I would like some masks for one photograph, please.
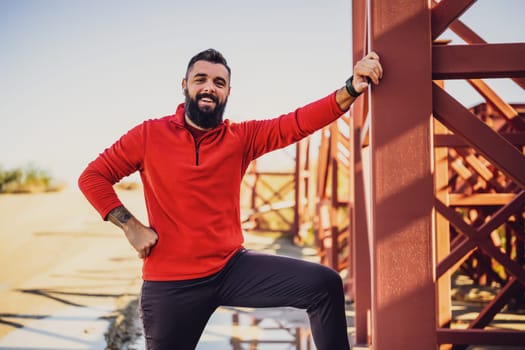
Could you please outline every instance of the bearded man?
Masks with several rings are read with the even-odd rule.
[[[261,254],[244,248],[240,217],[240,184],[250,162],[266,153],[292,144],[329,124],[346,112],[354,101],[370,82],[378,84],[383,74],[378,55],[372,52],[355,64],[353,76],[347,80],[345,86],[316,101],[276,118],[235,123],[222,118],[230,92],[230,68],[222,54],[209,48],[190,59],[182,84],[185,100],[173,115],[145,121],[130,130],[89,164],[79,178],[79,187],[104,220],[110,221],[121,228],[143,263],[140,307],[148,349],[194,349],[212,313],[220,306],[257,307],[272,307],[287,306],[306,309],[317,350],[349,350],[342,280],[337,272],[319,264],[277,255]],[[148,225],[143,224],[128,211],[115,192],[113,185],[121,179],[138,171],[142,180],[148,215]]]

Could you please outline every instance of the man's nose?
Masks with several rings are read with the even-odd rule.
[[[215,87],[213,81],[209,80],[204,84],[203,90],[204,92],[213,93],[215,92]]]

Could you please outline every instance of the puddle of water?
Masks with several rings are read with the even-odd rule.
[[[32,321],[25,326],[10,333],[0,340],[0,349],[26,349],[30,348],[36,350],[40,349],[44,350],[53,349],[58,350],[62,349],[75,350],[104,350],[106,345],[105,334],[109,326],[109,322],[101,317],[108,315],[111,311],[111,307],[68,307],[48,317]]]

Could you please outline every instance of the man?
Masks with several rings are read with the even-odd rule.
[[[121,228],[132,246],[143,260],[143,284],[141,294],[141,312],[148,349],[194,349],[209,318],[219,306],[264,307],[288,306],[306,309],[317,350],[349,350],[342,283],[338,273],[322,265],[291,258],[257,253],[243,249],[243,236],[240,223],[240,186],[242,178],[250,162],[263,154],[298,141],[335,120],[349,109],[352,102],[372,83],[378,84],[382,76],[382,68],[377,54],[371,53],[355,64],[354,74],[342,88],[317,101],[274,119],[236,123],[222,118],[230,91],[230,68],[220,52],[210,49],[199,53],[190,60],[182,85],[186,101],[179,105],[174,115],[146,121],[130,130],[89,164],[79,178],[79,187],[104,220],[108,220]],[[113,189],[114,183],[138,170],[143,183],[148,215],[149,226],[143,224],[127,210]]]

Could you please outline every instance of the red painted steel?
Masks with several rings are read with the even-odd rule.
[[[435,147],[443,147],[462,148],[471,147],[468,143],[459,137],[455,135],[434,135],[434,143]],[[499,135],[505,139],[510,143],[516,147],[521,147],[525,146],[525,132],[521,132],[500,132]],[[520,118],[516,120],[521,120]]]
[[[442,0],[437,4],[433,7],[431,15],[432,21],[432,27],[431,31],[433,40],[437,39],[457,17],[461,16],[466,10],[476,2],[476,0]]]
[[[462,22],[458,19],[457,19],[451,23],[449,27],[452,31],[469,44],[487,44],[487,42],[478,35]],[[524,89],[525,89],[525,78],[514,77],[510,77],[513,81]],[[434,5],[433,12],[437,8],[436,1],[431,1]],[[452,0],[447,0],[447,2],[454,1]],[[433,39],[437,39],[434,36]]]
[[[489,325],[496,315],[498,313],[506,306],[511,298],[520,293],[523,293],[523,286],[513,277],[511,277],[504,287],[499,291],[497,296],[489,303],[488,307],[481,312],[471,324],[471,327],[480,329],[485,327]]]
[[[349,178],[350,164],[349,119],[348,115],[344,115],[337,121],[322,130],[321,137],[320,154],[318,164],[318,182],[317,195],[318,201],[317,205],[316,240],[319,255],[322,263],[337,271],[346,273],[345,288],[351,299],[353,272],[348,269],[349,265],[350,237],[349,218],[346,214],[349,209]]]
[[[313,219],[312,215],[315,199],[315,195],[313,189],[313,182],[311,177],[310,164],[310,139],[307,138],[300,141],[296,144],[295,171],[295,181],[294,197],[295,201],[294,212],[294,220],[292,228],[292,233],[294,241],[298,244],[302,244],[307,239],[308,231],[311,227],[310,223]]]
[[[517,183],[520,187],[525,189],[525,156],[521,153],[511,144],[474,116],[464,107],[452,97],[446,93],[438,86],[434,85],[433,89],[434,109],[435,116],[444,124],[458,135],[464,138],[466,142],[476,149]]]
[[[523,332],[488,331],[476,329],[490,324],[503,305],[523,291],[524,266],[525,258],[512,258],[524,251],[523,220],[509,220],[523,212],[522,195],[515,193],[523,186],[524,174],[523,139],[524,122],[517,109],[504,101],[479,78],[508,77],[524,88],[525,64],[524,44],[488,44],[457,18],[475,3],[468,0],[444,0],[430,9],[424,1],[359,1],[353,1],[353,33],[354,61],[371,49],[380,53],[385,70],[385,77],[380,87],[373,90],[370,101],[361,97],[352,108],[354,123],[354,168],[352,182],[354,186],[349,213],[352,219],[354,288],[356,316],[356,341],[361,344],[369,333],[368,343],[375,349],[407,349],[434,348],[439,343],[441,349],[450,349],[450,344],[485,344],[522,344]],[[428,287],[427,306],[438,303],[436,310],[421,305],[423,316],[414,314],[411,306],[399,307],[404,284],[394,285],[394,276],[405,268],[404,276],[411,276],[408,260],[393,253],[411,248],[418,254],[413,261],[423,262],[423,266],[432,267],[430,247],[431,228],[421,230],[429,235],[415,247],[398,237],[412,233],[398,228],[408,227],[415,214],[398,207],[404,205],[423,212],[425,203],[431,207],[434,200],[428,194],[430,186],[424,180],[414,181],[415,185],[407,186],[406,169],[422,173],[416,164],[429,164],[431,142],[422,137],[422,122],[427,114],[423,111],[430,106],[436,118],[435,157],[443,161],[434,165],[441,175],[436,174],[435,205],[440,214],[436,219],[438,234],[436,275],[442,277],[436,285],[437,299],[430,298],[433,294]],[[439,327],[450,327],[453,322],[450,312],[450,284],[444,283],[461,264],[466,269],[473,257],[479,259],[477,268],[501,283],[506,282],[492,269],[491,260],[502,265],[510,277],[493,300],[465,330],[425,327],[439,322]],[[465,78],[486,100],[488,106],[501,115],[501,119],[486,118],[468,111],[439,87],[430,85],[430,79]],[[469,44],[449,47],[437,43],[433,45],[423,39],[427,33],[435,40],[448,26]],[[436,342],[430,345],[399,343],[392,339],[418,338],[417,334],[429,335]],[[360,292],[366,291],[366,274],[371,277],[371,303],[360,303]],[[495,238],[494,230],[503,224],[507,237],[504,247]],[[420,285],[433,280],[432,272],[418,267]],[[455,211],[455,207],[469,207],[473,222],[467,222]],[[404,189],[420,194],[423,209],[412,203],[413,199]],[[396,89],[395,82],[404,81],[409,77],[408,90]],[[423,151],[404,144],[419,138]],[[412,330],[395,323],[410,318]],[[364,169],[365,176],[371,176],[371,185],[367,189],[362,178]],[[366,328],[366,311],[370,311],[372,330]],[[372,263],[371,269],[358,269],[362,261]],[[397,310],[396,319],[388,319],[391,310]],[[398,299],[392,302],[391,290],[396,290]],[[388,159],[385,148],[395,155],[395,159]],[[371,198],[370,205],[358,204],[366,198]],[[431,14],[432,25],[422,19]],[[386,260],[395,261],[395,266],[386,266]],[[428,88],[432,96],[430,100],[424,97]],[[414,296],[417,287],[406,292]],[[414,324],[418,317],[426,322]],[[449,193],[450,189],[468,191]],[[502,335],[509,337],[504,340],[496,340]],[[522,245],[508,243],[514,239]],[[415,58],[419,64],[410,66]],[[416,127],[421,133],[412,133]],[[398,233],[394,241],[392,232]],[[391,226],[386,230],[384,222]],[[368,15],[367,2],[371,7]]]
[[[466,330],[460,329],[439,329],[437,332],[437,337],[439,344],[449,344],[482,345],[496,345],[513,346],[525,344],[525,332],[521,331],[501,330],[493,330],[489,332],[481,329],[470,329]]]
[[[354,344],[370,344],[371,331],[369,327],[369,317],[371,309],[371,270],[369,232],[367,218],[365,178],[362,151],[361,134],[368,110],[368,93],[366,92],[355,101],[351,109],[352,143],[351,149],[352,159],[350,177],[351,186],[349,212],[350,220],[350,232],[352,239],[350,258],[351,269],[353,273],[353,282],[352,286],[355,316],[354,317],[355,335]],[[352,0],[352,7],[353,16],[352,25],[353,62],[357,62],[367,52],[367,32],[366,28],[367,8],[365,0]]]
[[[436,285],[437,305],[436,309],[437,323],[438,327],[449,327],[452,321],[451,290],[452,273],[447,271],[441,276],[436,276]],[[434,183],[435,197],[446,204],[450,204],[450,196],[448,192],[448,179],[449,157],[449,152],[447,148],[439,147],[434,147]],[[439,261],[447,256],[450,252],[451,243],[450,240],[450,229],[448,221],[440,216],[435,216],[436,248],[436,261]],[[437,133],[445,135],[449,133],[445,126],[435,119],[433,120],[434,135],[434,141]],[[443,345],[438,348],[441,350],[450,350],[452,345]],[[442,86],[443,82],[437,82]]]
[[[517,43],[512,43],[508,44],[477,44],[467,45],[435,46],[432,51],[433,69],[432,75],[433,79],[452,79],[485,78],[520,77],[525,77],[525,44]]]
[[[498,113],[512,125],[515,130],[525,130],[525,121],[519,117],[518,106],[509,104],[499,97],[496,92],[491,89],[482,79],[469,79],[468,82],[480,95],[484,97],[488,105],[482,106],[479,107],[477,113],[486,119],[488,110],[494,108],[496,113]],[[511,136],[516,136],[516,134],[512,134]],[[525,140],[525,138],[521,138],[521,140]]]
[[[370,104],[371,115],[370,130],[370,218],[372,234],[371,250],[372,270],[372,346],[376,350],[390,349],[437,349],[436,327],[432,209],[433,187],[433,178],[431,170],[431,131],[430,127],[432,110],[431,70],[430,11],[427,1],[391,1],[371,1],[369,30],[370,50],[375,51],[381,56],[385,73],[380,86],[372,89]]]
[[[477,230],[468,225],[458,213],[452,209],[446,206],[438,200],[436,200],[435,205],[438,212],[449,220],[453,226],[454,226],[488,254],[506,268],[506,270],[514,275],[521,283],[525,285],[525,271],[522,266],[521,266],[512,260],[506,255],[501,252],[501,250],[496,247],[485,237],[481,236]],[[519,201],[525,192],[522,192]]]

